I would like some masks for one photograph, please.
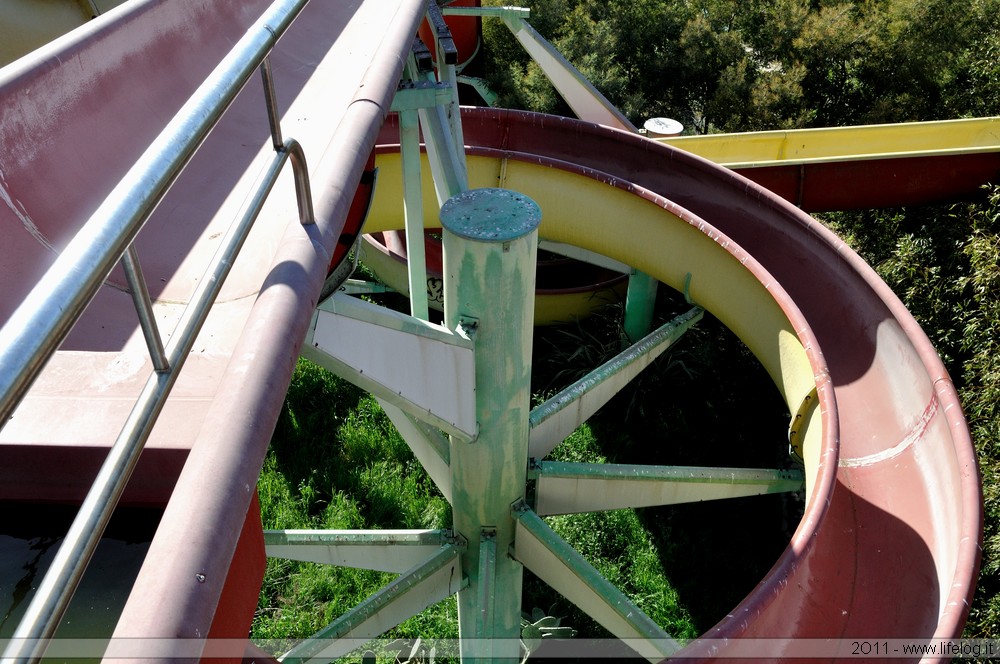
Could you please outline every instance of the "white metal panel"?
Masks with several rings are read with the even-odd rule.
[[[466,438],[473,438],[477,432],[475,414],[475,367],[472,341],[445,328],[338,293],[317,310],[311,339],[306,339],[311,349],[302,353],[339,375],[346,377],[408,413]]]

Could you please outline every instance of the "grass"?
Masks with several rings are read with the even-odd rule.
[[[258,484],[264,527],[289,529],[442,528],[450,524],[450,507],[432,484],[373,398],[307,361],[300,360]],[[381,588],[394,577],[390,574],[270,559],[251,636],[256,639],[291,639],[308,637]],[[457,636],[455,600],[448,600],[397,627],[392,637],[413,638],[432,633],[442,638]]]
[[[265,528],[443,528],[451,525],[450,507],[433,485],[372,397],[306,361],[299,361],[258,487]],[[772,384],[746,349],[719,323],[708,317],[701,325],[557,449],[551,458],[567,461],[764,466],[786,465],[787,413]],[[674,637],[691,638],[709,628],[752,588],[782,551],[801,506],[777,495],[712,504],[549,517],[547,523]],[[252,634],[255,639],[303,638],[315,632],[388,582],[392,575],[270,559]],[[619,308],[581,324],[536,332],[533,387],[538,402],[620,350]],[[555,616],[582,636],[601,637],[607,633],[582,612],[526,571],[523,612]],[[386,634],[389,639],[457,638],[457,608],[452,597]],[[660,323],[686,308],[681,298],[665,294],[657,306]],[[732,545],[764,538],[765,546]]]

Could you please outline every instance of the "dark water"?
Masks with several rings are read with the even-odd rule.
[[[57,644],[61,648],[70,644],[62,639],[81,639],[79,655],[95,646],[93,640],[110,637],[147,551],[162,511],[149,509],[120,508],[113,517],[102,539],[56,634]],[[8,638],[13,634],[36,589],[50,565],[77,510],[76,506],[0,503],[0,640]],[[78,664],[87,660],[72,659]]]

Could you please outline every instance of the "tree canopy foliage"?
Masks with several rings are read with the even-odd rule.
[[[533,26],[550,41],[637,125],[650,117],[669,116],[698,131],[737,131],[909,121],[988,115],[1000,112],[1000,0],[841,0],[527,0]],[[501,106],[557,113],[567,111],[537,66],[530,62],[500,22],[485,22],[491,82],[501,94]],[[484,4],[501,4],[501,0],[485,0]]]

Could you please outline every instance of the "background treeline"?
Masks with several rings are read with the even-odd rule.
[[[727,132],[916,121],[1000,115],[1000,0],[530,0],[531,24],[548,39],[638,126],[649,117],[666,116],[682,121],[689,133]],[[835,213],[820,216],[877,270],[919,321],[944,360],[960,392],[978,453],[985,494],[985,538],[982,570],[966,636],[1000,638],[1000,182],[996,182],[976,201],[929,207]],[[486,73],[503,106],[570,115],[568,109],[500,21],[484,23]]]
[[[531,24],[548,39],[638,126],[649,117],[668,116],[701,133],[711,130],[736,131],[925,120],[997,114],[1000,97],[1000,6],[999,0],[872,0],[864,1],[752,0],[530,0]],[[567,112],[561,101],[499,20],[484,22],[488,78],[501,95],[500,106],[554,113]],[[484,4],[512,4],[494,0],[484,0]]]

